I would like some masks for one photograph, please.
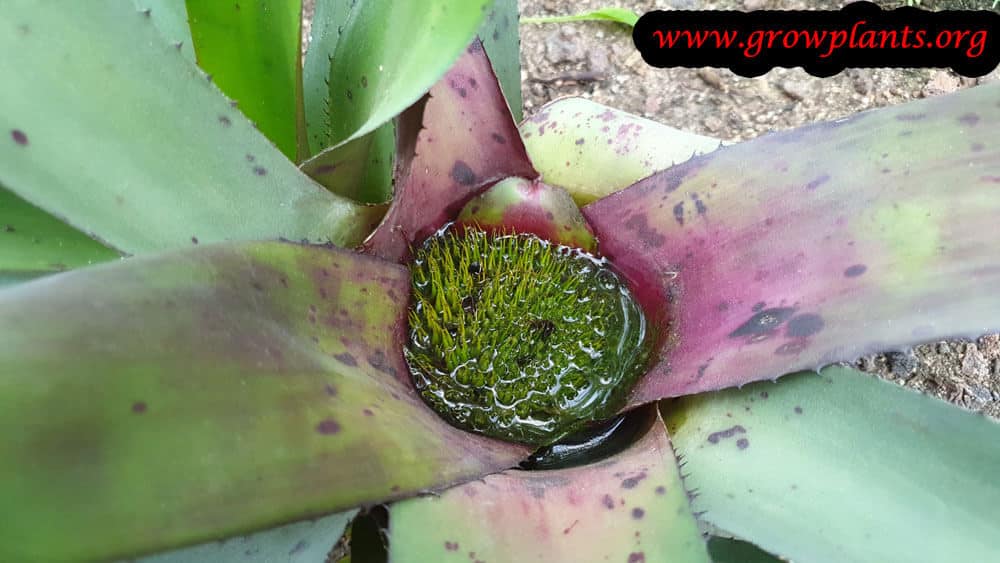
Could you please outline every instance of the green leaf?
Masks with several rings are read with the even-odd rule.
[[[118,258],[119,254],[26,202],[12,193],[0,187],[0,274],[20,278],[65,270]]]
[[[565,98],[547,104],[519,127],[530,158],[547,183],[562,187],[571,193],[578,204],[585,205],[624,188],[653,173],[687,160],[696,155],[710,152],[720,147],[719,140],[680,130],[581,98]]]
[[[353,9],[363,9],[364,4],[353,3],[334,0],[321,0],[316,3],[311,30],[311,41],[306,53],[303,74],[305,117],[309,143],[314,156],[300,165],[301,170],[333,193],[366,203],[383,203],[392,198],[392,175],[395,147],[395,127],[393,121],[388,121],[371,132],[332,148],[329,136],[331,124],[329,78],[331,58],[335,55],[341,31]]]
[[[995,475],[1000,463],[1000,427],[993,421],[901,387],[846,368],[831,367],[818,374],[809,372],[783,378],[778,384],[764,382],[733,390],[689,397],[664,405],[668,429],[684,465],[685,484],[698,493],[692,505],[712,524],[795,561],[995,561],[1000,555],[996,537],[1000,484]]]
[[[434,561],[442,562],[495,561],[640,561],[709,562],[705,544],[689,509],[687,494],[679,476],[669,441],[658,415],[649,432],[629,449],[599,463],[567,469],[540,471],[507,471],[456,487],[436,496],[407,500],[390,506],[390,559],[396,563]]]
[[[473,38],[485,15],[491,0],[430,0],[419,2],[400,2],[392,0],[372,0],[358,5],[348,16],[329,65],[329,129],[327,145],[335,145],[367,134],[388,121],[418,100],[452,65]]]
[[[329,134],[331,123],[330,91],[328,83],[330,75],[330,63],[335,54],[342,30],[352,9],[359,7],[359,3],[337,0],[317,0],[310,29],[310,41],[304,58],[303,73],[303,90],[305,117],[308,139],[312,154],[316,155],[331,145]]]
[[[310,44],[304,67],[305,112],[309,143],[315,156],[301,166],[303,171],[335,193],[366,203],[383,203],[392,197],[393,152],[395,147],[395,130],[391,119],[419,100],[450,66],[472,39],[490,0],[441,0],[401,3],[384,0],[360,2],[317,1]]]
[[[202,242],[286,237],[353,245],[363,240],[380,215],[378,210],[360,206],[328,193],[303,175],[222,96],[189,61],[162,37],[150,19],[131,4],[109,0],[82,3],[12,3],[0,13],[0,51],[24,55],[0,58],[0,71],[7,87],[0,89],[0,183],[24,199],[124,252],[139,253],[191,245],[193,236]]]
[[[628,26],[633,27],[640,17],[631,10],[620,8],[609,7],[572,15],[560,16],[551,16],[527,17],[522,19],[522,23],[535,24],[562,23],[570,22],[591,21],[609,21],[623,24]]]
[[[299,169],[318,183],[334,193],[361,202],[371,204],[380,204],[390,200],[393,192],[392,178],[396,138],[395,122],[390,121],[368,134],[338,146],[326,150],[301,164]]]
[[[163,553],[138,559],[137,563],[265,563],[280,561],[287,563],[321,563],[342,535],[357,511],[351,510],[346,512],[332,514],[318,519],[299,522],[241,537],[235,537]]]
[[[470,199],[498,181],[513,176],[535,179],[538,175],[532,166],[486,54],[478,40],[470,44],[462,56],[430,90],[429,96],[403,113],[399,118],[395,184],[396,194],[381,224],[364,243],[365,252],[393,261],[405,262],[412,245],[421,242],[454,218],[454,214]]]
[[[660,359],[633,392],[633,404],[776,378],[788,372],[852,360],[867,353],[903,348],[941,338],[974,337],[1000,328],[999,269],[996,263],[1000,232],[993,227],[1000,212],[1000,147],[995,140],[1000,121],[1000,83],[773,134],[692,158],[582,209],[601,245],[601,251],[638,287],[637,296],[655,322],[670,323],[660,343]]]
[[[484,439],[455,429],[431,412],[415,393],[402,355],[410,277],[405,268],[332,247],[265,242],[212,245],[66,272],[0,291],[0,326],[6,327],[0,352],[0,428],[17,428],[0,441],[0,504],[6,512],[0,531],[0,561],[51,561],[119,558],[230,536],[445,486],[513,465],[528,453],[525,448]]]
[[[191,31],[188,22],[185,0],[132,0],[138,11],[147,12],[154,24],[171,45],[179,46],[180,52],[191,62],[195,62],[194,44],[191,37]]]
[[[479,30],[478,34],[487,53],[504,95],[510,107],[514,120],[520,123],[523,111],[522,104],[520,64],[520,39],[518,21],[519,13],[517,0],[495,0]]]
[[[302,91],[301,58],[301,0],[245,0],[234,2],[187,0],[188,17],[198,63],[229,97],[237,101],[244,114],[289,158],[298,162],[308,157],[309,149],[306,139]]]

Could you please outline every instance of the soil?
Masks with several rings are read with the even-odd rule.
[[[981,78],[964,78],[944,69],[851,69],[829,78],[814,78],[800,69],[775,69],[760,78],[743,78],[725,69],[656,69],[645,64],[631,42],[630,27],[604,22],[521,25],[522,90],[526,117],[548,102],[562,96],[582,96],[681,129],[730,141],[743,141],[768,132],[843,117],[860,111],[946,93],[1000,79],[1000,68]],[[1000,335],[993,334],[974,341],[953,341],[927,344],[906,352],[862,358],[853,364],[864,371],[1000,419]],[[708,2],[693,0],[661,0],[657,2],[629,0],[520,0],[521,16],[567,15],[612,6],[627,8],[638,14],[654,9],[715,9],[738,10],[779,9],[838,9],[846,2],[826,0],[723,0]],[[994,0],[910,0],[927,9],[992,9]],[[889,9],[904,5],[906,1],[884,0],[877,3]]]

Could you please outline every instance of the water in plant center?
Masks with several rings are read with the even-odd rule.
[[[530,235],[491,234],[469,228],[460,234],[448,229],[428,240],[417,252],[411,269],[414,300],[409,314],[410,340],[405,353],[418,392],[440,415],[458,427],[492,437],[535,445],[550,445],[591,421],[608,418],[623,406],[627,394],[643,370],[647,355],[645,318],[622,279],[603,260],[577,249],[556,245]]]

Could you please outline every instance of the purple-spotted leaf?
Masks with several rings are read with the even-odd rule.
[[[455,64],[430,91],[425,103],[418,103],[405,112],[399,123],[400,153],[397,158],[396,193],[386,217],[364,245],[366,252],[394,261],[404,261],[409,255],[410,246],[423,240],[453,218],[467,201],[497,181],[512,176],[535,178],[537,174],[531,164],[489,62],[478,40],[472,43]]]
[[[679,475],[674,454],[658,414],[649,432],[627,450],[601,462],[573,468],[542,471],[508,471],[450,489],[439,496],[411,499],[390,506],[390,557],[395,562],[549,561],[686,562],[709,562],[706,546],[688,506],[688,497]]]
[[[364,240],[381,215],[379,211],[331,194],[305,176],[275,148],[157,28],[152,13],[120,0],[95,0],[87,2],[51,3],[15,2],[0,10],[0,52],[24,55],[0,57],[0,74],[6,87],[0,89],[0,183],[19,197],[125,253],[137,254],[187,247],[197,243],[284,238],[353,246]]]
[[[300,163],[310,154],[306,136],[302,88],[301,45],[302,0],[243,0],[235,2],[188,0],[186,4],[189,23],[199,66],[211,75],[222,91],[239,103],[241,111],[290,159]]]
[[[265,242],[220,244],[71,271],[0,291],[0,326],[8,327],[0,356],[0,427],[13,429],[0,444],[0,504],[7,512],[0,527],[0,561],[104,560],[219,538],[447,485],[513,465],[527,450],[468,434],[446,425],[415,395],[402,354],[409,276],[405,268],[332,247]]]
[[[879,110],[753,140],[689,160],[586,207],[583,211],[601,242],[601,251],[635,284],[637,296],[656,321],[670,320],[658,360],[633,394],[631,404],[732,386],[843,360],[874,351],[902,347],[937,338],[971,336],[1000,328],[1000,301],[993,290],[1000,282],[996,256],[1000,236],[994,226],[1000,211],[1000,150],[995,133],[1000,123],[1000,86],[984,86],[947,96]]]
[[[762,548],[793,561],[889,562],[1000,561],[1000,544],[996,540],[1000,499],[1000,423],[850,368],[834,366],[821,371],[793,374],[776,383],[762,381],[745,387],[681,398],[663,404],[667,427],[678,453],[684,459],[685,485],[698,492],[691,504],[712,527],[751,541]],[[745,555],[728,561],[750,562],[755,560]]]
[[[581,98],[564,98],[545,105],[533,116],[521,123],[519,128],[530,158],[546,182],[565,188],[581,206],[625,188],[644,177],[699,154],[710,152],[719,147],[719,140],[679,130]]]
[[[488,232],[508,232],[529,233],[555,243],[579,248],[592,253],[596,251],[597,242],[574,201],[565,190],[547,185],[539,180],[526,180],[522,178],[509,178],[499,182],[469,202],[459,214],[455,224],[460,227],[476,226]]]
[[[351,2],[346,14],[343,9],[324,7],[316,12],[325,19],[314,35],[320,48],[310,47],[305,70],[307,120],[314,152],[370,133],[420,99],[454,62],[473,38],[488,10],[491,0],[424,0],[420,2],[400,2],[396,0],[367,0],[363,2]]]

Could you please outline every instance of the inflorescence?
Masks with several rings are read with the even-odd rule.
[[[493,437],[536,445],[549,444],[593,421],[611,416],[624,405],[625,396],[644,368],[646,324],[642,313],[622,280],[609,267],[608,262],[579,250],[553,244],[530,235],[487,234],[477,229],[458,234],[447,230],[428,240],[416,253],[412,268],[414,301],[409,315],[410,341],[405,353],[419,394],[438,413],[458,427]]]

